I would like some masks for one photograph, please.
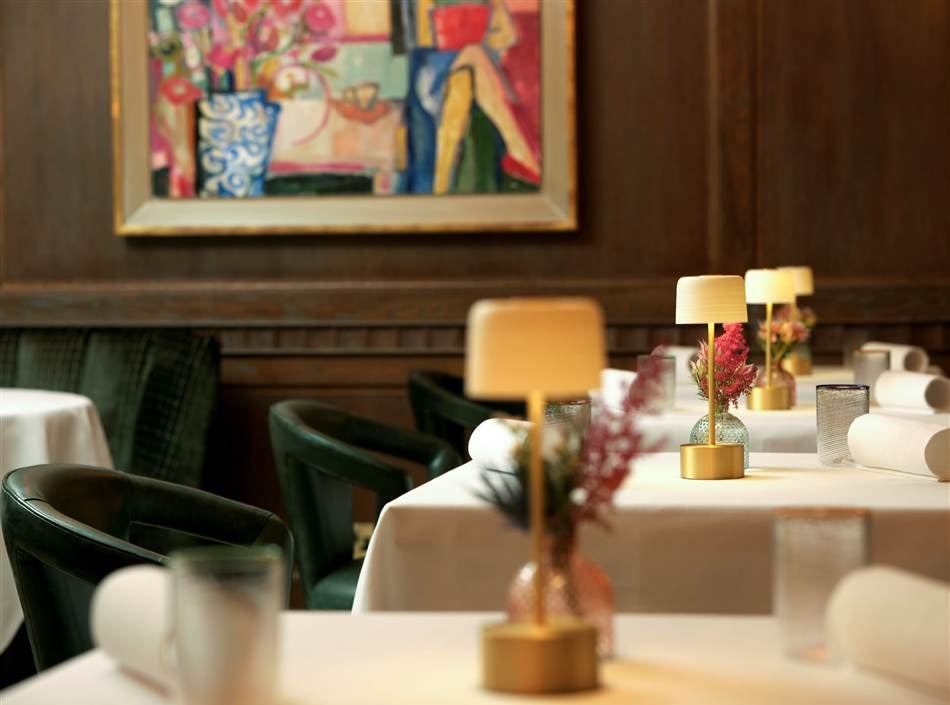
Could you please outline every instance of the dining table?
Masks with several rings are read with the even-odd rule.
[[[743,479],[711,481],[681,479],[678,453],[664,452],[639,458],[616,496],[603,524],[584,522],[578,531],[578,550],[605,571],[613,583],[616,608],[620,612],[760,614],[772,613],[773,518],[779,508],[857,508],[865,511],[868,562],[891,565],[942,580],[950,580],[950,485],[931,477],[863,467],[824,467],[814,453],[751,453],[751,465]],[[472,461],[412,490],[386,505],[372,534],[359,579],[353,609],[355,613],[386,611],[455,611],[494,610],[503,604],[514,575],[529,559],[529,540],[486,499],[488,481],[498,481],[502,473]]]
[[[616,616],[617,656],[601,663],[599,688],[577,693],[535,698],[487,691],[481,686],[479,636],[482,625],[501,619],[500,614],[440,614],[398,613],[355,616],[322,612],[285,612],[281,618],[280,673],[276,705],[445,705],[493,705],[553,702],[586,705],[640,704],[659,705],[939,705],[946,702],[944,693],[839,664],[792,659],[783,655],[778,625],[772,617],[705,615],[620,615]],[[123,670],[109,655],[97,648],[0,693],[3,705],[166,705],[174,697]]]
[[[28,389],[0,388],[0,481],[10,472],[19,468],[48,463],[72,463],[112,468],[113,464],[107,439],[97,411],[91,400],[84,396],[65,392]],[[10,562],[5,548],[2,543],[2,527],[0,527],[0,652],[6,649],[23,621],[23,617]]]

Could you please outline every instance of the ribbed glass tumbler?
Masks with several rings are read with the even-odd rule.
[[[852,355],[852,363],[854,371],[854,383],[868,385],[871,401],[876,402],[874,391],[877,380],[880,375],[890,369],[890,351],[879,349],[855,349]]]
[[[817,420],[817,452],[819,460],[823,465],[832,466],[849,465],[853,463],[848,446],[848,431],[852,422],[858,417],[869,413],[869,386],[862,384],[828,384],[817,386],[816,392]]]
[[[825,630],[825,616],[827,603],[838,582],[850,572],[867,563],[867,515],[864,509],[847,507],[837,508],[786,507],[779,510],[774,520],[774,565],[773,604],[780,631],[783,651],[789,656],[820,661],[835,661],[837,656]]]

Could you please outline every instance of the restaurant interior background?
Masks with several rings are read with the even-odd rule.
[[[929,351],[933,362],[950,370],[950,20],[946,2],[751,0],[579,1],[576,16],[577,194],[579,225],[577,232],[543,233],[118,238],[113,235],[108,10],[106,2],[0,2],[2,130],[0,317],[3,327],[184,327],[216,336],[223,354],[219,406],[203,486],[264,508],[282,509],[267,434],[267,409],[276,401],[296,397],[315,398],[393,424],[412,426],[405,377],[416,368],[462,371],[465,312],[475,299],[521,294],[594,296],[606,310],[611,361],[622,366],[660,342],[694,343],[702,331],[673,325],[674,283],[680,275],[713,272],[742,274],[747,268],[804,263],[814,267],[818,290],[812,300],[823,319],[812,340],[816,361],[838,361],[844,347],[871,339],[916,343]]]

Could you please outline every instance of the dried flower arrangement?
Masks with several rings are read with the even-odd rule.
[[[716,409],[720,412],[728,411],[730,406],[737,407],[740,399],[749,392],[755,382],[757,371],[754,365],[747,363],[749,349],[743,333],[743,327],[741,323],[724,324],[724,332],[715,338],[715,353],[714,372],[716,387]],[[707,367],[708,363],[708,345],[701,341],[698,359],[691,364],[691,373],[694,381],[697,385],[699,397],[708,401]]]
[[[545,506],[546,532],[557,540],[571,540],[579,522],[590,520],[608,526],[606,514],[618,489],[629,475],[634,459],[659,449],[663,443],[648,443],[637,426],[636,418],[647,406],[658,388],[659,365],[646,365],[640,370],[624,396],[623,404],[617,409],[607,407],[598,400],[593,401],[590,425],[585,435],[579,426],[570,424],[546,428],[544,432],[558,434],[552,443],[546,435],[544,465],[546,480]],[[524,427],[512,427],[512,432],[519,437],[515,452],[516,468],[515,473],[501,473],[484,469],[482,474],[485,490],[481,496],[493,504],[515,525],[526,530],[528,526],[527,488],[530,447],[527,431]]]

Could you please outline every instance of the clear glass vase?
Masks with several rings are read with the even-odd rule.
[[[772,374],[771,387],[784,387],[788,388],[789,400],[790,406],[795,406],[796,402],[796,383],[794,375],[783,369],[780,360],[772,365]],[[755,384],[756,387],[767,387],[766,380],[765,367],[763,366],[758,369],[758,374]]]
[[[546,538],[543,560],[545,568],[545,604],[547,617],[571,616],[585,619],[596,627],[598,632],[597,654],[604,659],[613,656],[614,640],[614,596],[612,582],[602,569],[577,551],[574,535],[555,540]],[[509,589],[506,608],[509,619],[515,622],[527,622],[533,619],[535,599],[534,579],[535,565],[533,561],[524,565],[516,575]]]
[[[717,443],[742,443],[744,447],[744,469],[749,468],[749,431],[741,419],[722,409],[718,409],[715,414],[716,438]],[[690,444],[703,444],[708,443],[709,431],[709,415],[706,414],[696,422],[691,431],[689,440]]]

